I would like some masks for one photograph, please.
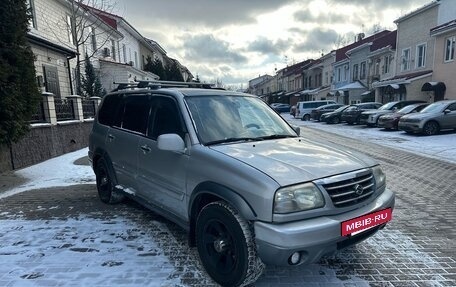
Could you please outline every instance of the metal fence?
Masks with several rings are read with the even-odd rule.
[[[58,121],[72,120],[75,119],[75,115],[73,103],[73,100],[69,99],[65,99],[55,98],[54,101],[57,120]]]
[[[42,99],[40,99],[35,111],[32,115],[30,121],[30,123],[43,123],[46,121],[45,117],[44,108],[44,104]]]
[[[95,109],[95,101],[87,99],[82,99],[83,118],[86,119],[95,117],[96,110]]]

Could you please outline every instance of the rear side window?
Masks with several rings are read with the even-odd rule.
[[[132,96],[125,99],[125,103],[123,116],[122,123],[122,128],[125,129],[143,134],[147,133],[146,132],[147,124],[150,111],[150,106],[148,97],[144,95],[145,96]]]
[[[121,95],[113,95],[111,96],[107,96],[103,101],[103,103],[99,111],[98,116],[98,120],[100,124],[111,126],[113,124],[115,116],[117,115],[117,112],[121,102]]]

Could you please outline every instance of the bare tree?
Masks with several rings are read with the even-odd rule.
[[[106,13],[111,14],[117,3],[110,0],[67,0],[68,9],[66,17],[60,19],[57,24],[45,19],[50,31],[54,34],[55,38],[65,44],[69,42],[76,48],[75,73],[74,77],[77,94],[81,94],[82,71],[86,60],[91,60],[94,56],[98,55],[100,50],[109,42],[111,38],[116,32],[116,30],[103,21],[100,17]],[[69,31],[68,35],[68,39],[62,39],[60,31]],[[58,29],[52,28],[55,25]]]

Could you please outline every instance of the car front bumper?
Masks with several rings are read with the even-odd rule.
[[[394,207],[395,199],[394,193],[387,189],[372,202],[365,206],[342,214],[315,218],[282,224],[275,224],[260,222],[254,222],[255,235],[258,253],[264,263],[272,265],[290,265],[289,258],[293,253],[298,252],[302,255],[298,264],[309,264],[318,261],[321,257],[333,255],[339,250],[361,241],[371,236],[385,224],[380,225],[354,236],[341,236],[341,223],[348,220],[355,218],[377,211]]]
[[[409,132],[422,132],[422,125],[421,127],[420,123],[415,123],[403,122],[399,122],[398,127],[399,130],[401,130]]]

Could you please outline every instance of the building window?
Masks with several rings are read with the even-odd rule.
[[[309,88],[313,87],[312,86],[312,77],[310,76],[309,75],[308,80]]]
[[[343,80],[346,81],[347,81],[347,80],[349,76],[349,66],[347,65],[345,65],[344,68],[345,69],[344,76]]]
[[[416,55],[416,67],[419,68],[423,67],[425,66],[426,56],[426,44],[422,44],[417,46]]]
[[[453,61],[454,59],[456,40],[456,36],[453,36],[446,39],[446,44],[445,57],[445,61]]]
[[[337,75],[338,82],[342,81],[341,80],[341,68],[338,68]]]
[[[375,62],[375,65],[374,76],[379,76],[380,74],[380,69],[381,59],[377,59]]]
[[[36,16],[35,12],[34,1],[32,0],[27,0],[26,5],[27,5],[27,9],[29,12],[30,18],[29,23],[29,27],[35,28],[35,29],[37,28],[36,23]]]
[[[116,60],[116,51],[115,44],[115,40],[111,39],[111,46],[112,56],[113,60]]]
[[[307,88],[308,87],[307,82],[307,77],[305,77],[304,80],[304,87]]]
[[[390,67],[391,55],[388,55],[384,57],[384,60],[383,73],[386,74],[390,72]]]
[[[358,64],[355,64],[353,67],[353,80],[358,80]]]
[[[401,63],[401,70],[404,71],[409,70],[410,68],[409,61],[410,63],[410,48],[407,48],[402,50]]]
[[[127,53],[126,46],[124,43],[122,46],[123,55],[124,63],[127,63]]]
[[[68,14],[66,19],[67,21],[67,27],[68,39],[69,43],[73,44],[74,45],[76,44],[74,40],[74,34],[73,36],[74,26],[74,22],[72,21],[72,17],[69,15]]]
[[[360,66],[360,79],[365,79],[366,77],[366,62],[362,62]]]
[[[138,67],[138,56],[136,50],[134,53],[134,66],[137,67]]]

